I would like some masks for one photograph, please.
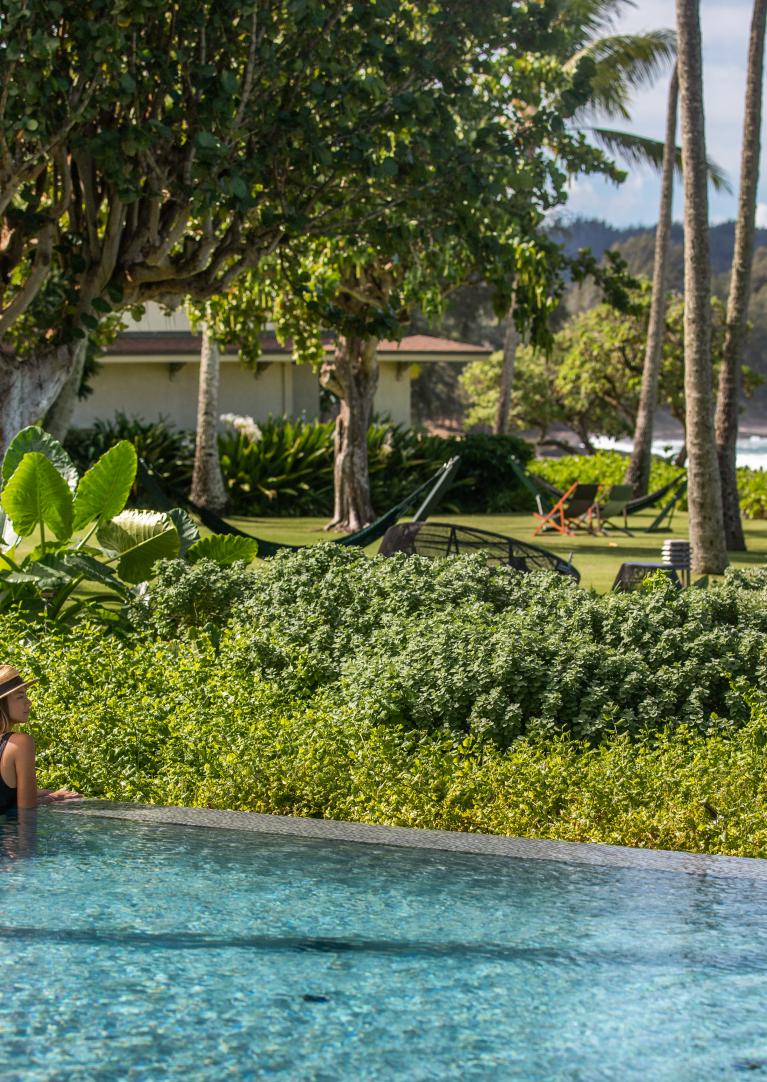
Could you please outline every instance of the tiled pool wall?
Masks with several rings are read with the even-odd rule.
[[[758,859],[552,840],[479,834],[475,833],[363,824],[351,822],[234,811],[141,805],[90,800],[66,805],[52,805],[57,814],[105,817],[149,823],[215,828],[332,841],[424,849],[531,860],[558,861],[573,864],[629,868],[694,875],[767,880],[767,860]]]

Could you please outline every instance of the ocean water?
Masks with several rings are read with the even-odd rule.
[[[767,468],[767,437],[758,435],[752,435],[741,438],[736,445],[737,465],[741,467],[748,467],[752,469],[762,469]],[[680,449],[683,442],[679,439],[660,439],[653,442],[652,448],[653,454],[665,457],[676,454]],[[593,441],[598,448],[619,450],[625,453],[631,453],[633,443],[629,440],[614,440],[606,438],[599,438]]]
[[[767,882],[338,843],[66,815],[42,808],[35,825],[10,821],[0,828],[3,1006],[0,1012],[0,1077],[4,1082],[46,1080],[276,1079],[293,1080],[490,1079],[675,1082],[767,1077]]]

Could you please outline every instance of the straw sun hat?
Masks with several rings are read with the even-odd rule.
[[[36,678],[32,678],[25,680],[14,667],[8,665],[4,665],[0,667],[0,701],[15,691],[21,688],[25,688],[36,682]]]

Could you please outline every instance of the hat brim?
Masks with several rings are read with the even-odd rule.
[[[39,678],[30,678],[4,691],[0,692],[0,701],[19,690],[24,689],[37,682]]]

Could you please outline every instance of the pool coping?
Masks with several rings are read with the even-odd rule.
[[[706,876],[767,880],[767,859],[727,856],[577,842],[406,827],[365,824],[339,820],[307,818],[250,812],[134,804],[95,800],[49,806],[58,814],[119,819],[151,824],[223,829],[345,843],[370,844],[529,860],[545,860],[576,864]]]

